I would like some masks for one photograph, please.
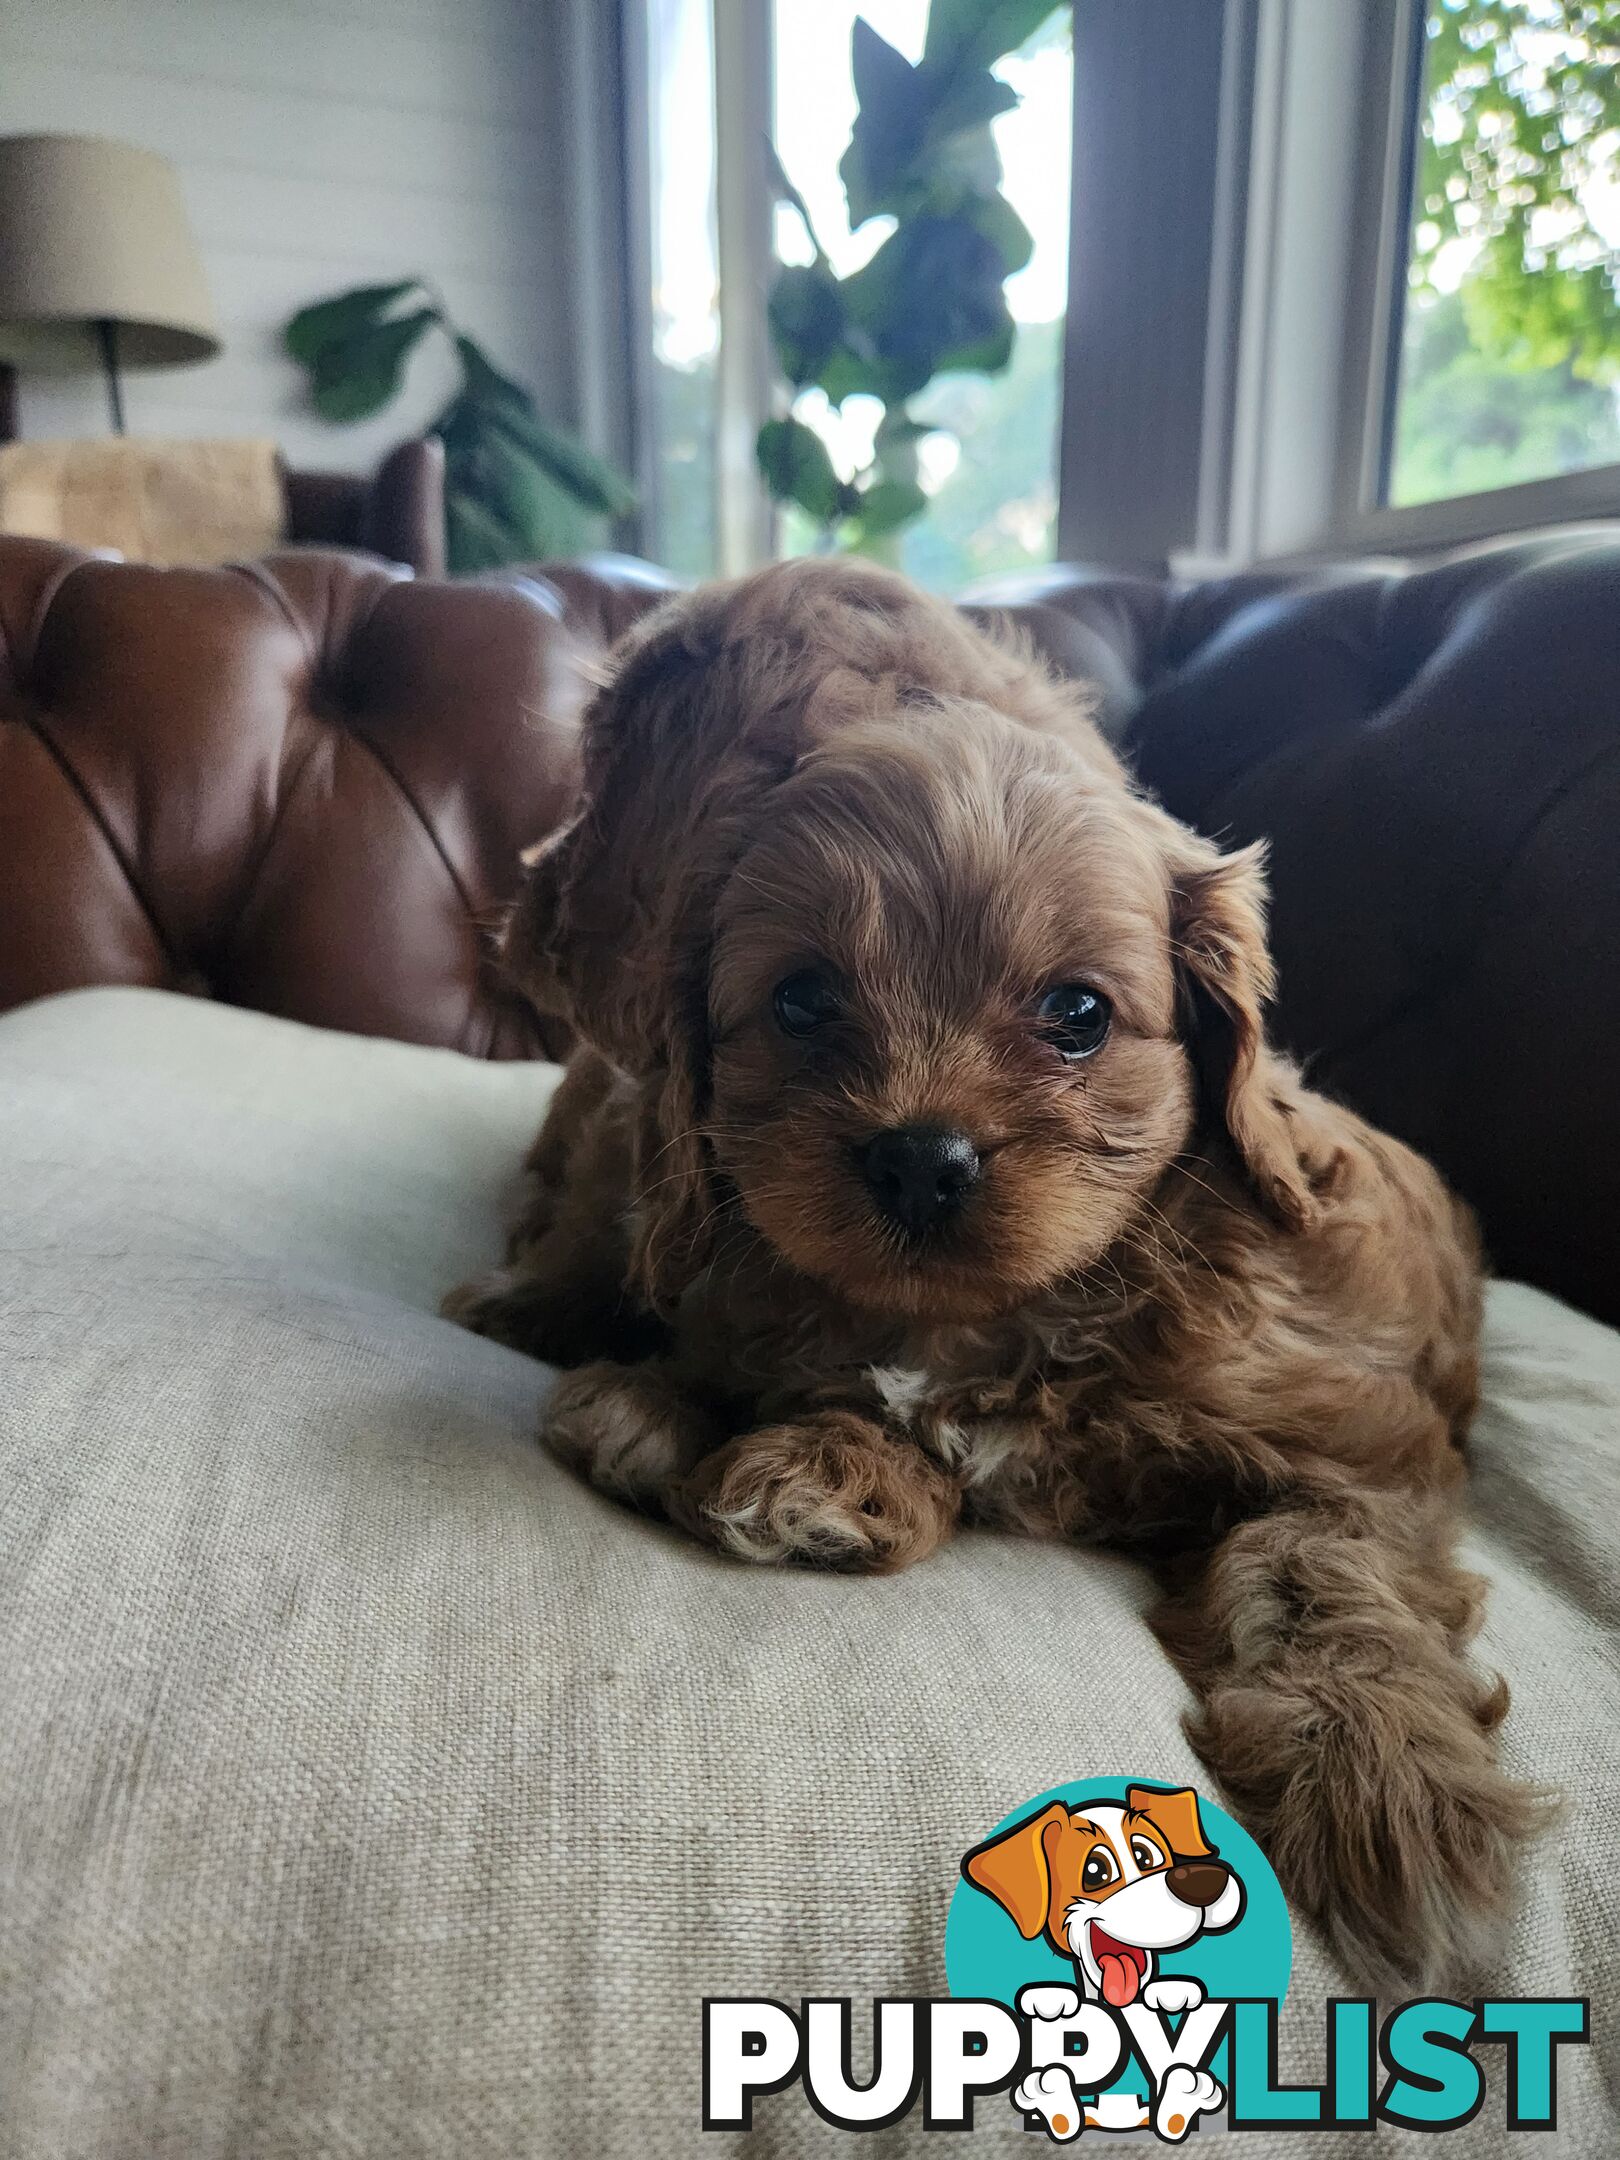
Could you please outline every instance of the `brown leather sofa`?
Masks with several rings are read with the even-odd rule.
[[[399,443],[370,475],[285,468],[286,538],[292,544],[364,549],[427,576],[443,576],[446,566],[444,450],[437,438],[418,438]]]
[[[1061,667],[1100,684],[1106,717],[1146,781],[1178,815],[1234,843],[1266,834],[1272,845],[1279,1034],[1323,1085],[1431,1153],[1481,1210],[1497,1265],[1620,1320],[1620,1157],[1614,1108],[1620,1076],[1620,526],[1561,530],[1416,567],[1365,562],[1186,585],[1061,567],[982,590]],[[584,667],[671,582],[649,566],[618,557],[459,585],[417,581],[360,557],[296,552],[222,572],[156,571],[86,559],[50,544],[8,540],[0,557],[0,1008],[76,985],[118,983],[174,987],[315,1023],[512,1059],[562,1047],[496,977],[486,931],[515,884],[518,850],[554,825],[569,802]]]

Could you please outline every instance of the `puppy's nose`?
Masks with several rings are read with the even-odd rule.
[[[881,1213],[909,1233],[920,1234],[936,1228],[960,1209],[980,1175],[980,1156],[964,1134],[923,1126],[907,1126],[883,1130],[857,1150],[861,1173]]]
[[[1223,1864],[1212,1861],[1177,1862],[1168,1869],[1165,1879],[1169,1890],[1182,1902],[1202,1910],[1216,1903],[1227,1885],[1229,1872]]]

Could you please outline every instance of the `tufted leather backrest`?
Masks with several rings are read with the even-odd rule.
[[[4,541],[0,563],[0,1007],[75,984],[128,983],[192,990],[309,1022],[447,1045],[481,1056],[533,1056],[556,1042],[489,969],[487,929],[513,890],[519,850],[560,820],[575,780],[575,728],[591,663],[627,615],[666,584],[639,564],[457,585],[421,582],[364,557],[292,552],[228,571],[153,570],[97,560],[47,543]]]
[[[1481,1209],[1497,1263],[1620,1319],[1620,1159],[1613,1106],[1620,1069],[1620,528],[1602,525],[1469,552],[1425,568],[1364,563],[1188,584],[1059,568],[979,589],[980,604],[1015,618],[1055,663],[1102,686],[1107,723],[1168,807],[1218,837],[1271,839],[1280,1033],[1322,1084],[1432,1154]],[[458,585],[417,582],[363,558],[297,552],[227,571],[154,571],[94,560],[44,543],[0,540],[0,1007],[75,984],[122,982],[185,988],[314,1022],[511,1058],[560,1046],[492,973],[485,929],[514,889],[518,850],[556,825],[575,783],[575,729],[589,667],[671,581],[619,557]]]

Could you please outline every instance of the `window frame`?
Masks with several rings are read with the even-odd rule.
[[[1259,563],[1374,551],[1416,553],[1567,521],[1620,514],[1620,463],[1410,506],[1383,501],[1398,385],[1424,40],[1425,0],[1227,0],[1222,78],[1222,171],[1215,218],[1218,261],[1212,286],[1203,453],[1193,557]]]

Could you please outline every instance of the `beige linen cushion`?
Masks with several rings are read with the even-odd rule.
[[[545,1371],[434,1316],[440,1292],[496,1252],[516,1166],[555,1075],[329,1033],[141,991],[78,992],[0,1020],[0,2149],[9,2159],[690,2154],[726,2149],[697,2128],[702,1995],[943,1992],[942,1927],[961,1852],[1022,1798],[1086,1773],[1200,1779],[1177,1722],[1184,1695],[1142,1626],[1146,1581],[1122,1561],[974,1535],[905,1577],[875,1582],[740,1568],[584,1492],[533,1443]],[[1614,1660],[1620,1346],[1609,1333],[1525,1288],[1493,1291],[1472,1549],[1495,1583],[1483,1653],[1514,1681],[1509,1758],[1570,1791],[1569,1821],[1525,1862],[1525,1907],[1499,1988],[1592,1997],[1593,2049],[1566,2053],[1559,2153],[1613,2155],[1620,1970],[1620,1686]],[[933,2149],[914,2123],[857,2142],[825,2126],[793,2090],[759,2104],[750,2150],[769,2156]],[[1338,1983],[1300,1927],[1283,2069],[1301,2075],[1321,2059],[1321,2001]],[[1499,2053],[1485,2112],[1447,2150],[1504,2152]],[[973,2152],[1031,2152],[999,2098],[983,2105]],[[1389,2134],[1331,2138],[1335,2156],[1431,2149]],[[1322,2154],[1318,2139],[1256,2138],[1260,2153]]]

